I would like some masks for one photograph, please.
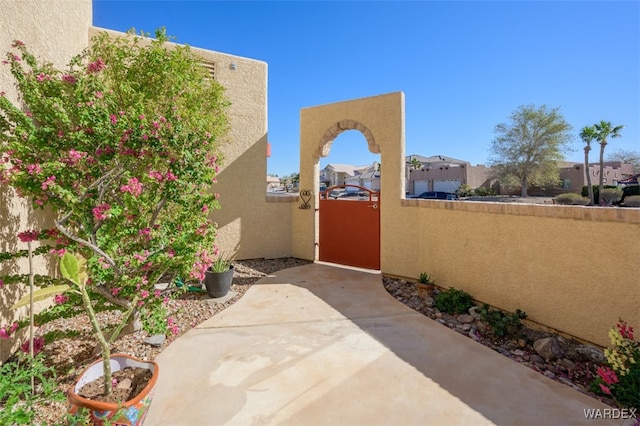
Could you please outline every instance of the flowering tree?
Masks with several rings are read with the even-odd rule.
[[[23,108],[15,107],[5,96],[0,96],[0,183],[11,185],[20,196],[29,198],[35,208],[52,207],[55,229],[31,231],[33,238],[56,238],[55,253],[61,257],[68,250],[85,257],[89,290],[125,310],[144,307],[150,309],[161,304],[162,299],[153,286],[161,276],[168,272],[201,279],[217,251],[214,245],[215,226],[208,218],[208,211],[218,207],[217,197],[210,190],[219,169],[219,147],[228,130],[227,103],[222,86],[210,78],[188,46],[167,47],[168,36],[161,28],[153,41],[129,32],[127,37],[113,38],[104,33],[94,38],[90,47],[72,59],[65,71],[38,62],[23,43],[16,41],[7,61],[19,89]]]

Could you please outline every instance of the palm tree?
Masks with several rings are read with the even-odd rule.
[[[581,131],[579,136],[585,144],[584,151],[584,169],[586,173],[587,180],[588,196],[590,201],[589,205],[594,205],[594,197],[590,173],[589,164],[589,152],[591,149],[591,142],[595,139],[597,139],[597,134],[596,130],[594,126],[585,126]]]
[[[615,127],[612,126],[611,122],[601,120],[600,124],[595,124],[594,126],[596,133],[596,138],[600,145],[600,165],[599,188],[599,193],[602,193],[604,182],[604,152],[608,137],[614,138],[622,136],[618,133],[624,126],[620,125]]]

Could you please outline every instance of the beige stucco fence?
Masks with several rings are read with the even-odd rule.
[[[404,200],[404,93],[399,92],[303,109],[301,113],[301,188],[313,188],[312,194],[318,193],[318,159],[328,154],[332,141],[341,130],[358,129],[364,134],[370,151],[380,153],[383,172],[381,180],[381,271],[386,274],[416,279],[423,270],[433,276],[439,286],[463,289],[477,300],[511,312],[518,308],[526,312],[530,320],[587,341],[606,346],[608,342],[607,332],[620,317],[640,327],[640,209],[547,205],[534,205],[432,200]],[[318,237],[318,211],[293,211],[293,255],[316,260]]]

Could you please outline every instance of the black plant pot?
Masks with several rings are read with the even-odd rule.
[[[204,283],[208,294],[213,298],[217,298],[224,297],[228,292],[232,283],[234,270],[232,264],[229,270],[222,272],[215,272],[210,269],[206,271]]]

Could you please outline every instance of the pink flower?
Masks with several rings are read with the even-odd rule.
[[[13,334],[18,327],[18,323],[14,322],[9,328],[7,331],[7,326],[3,326],[0,330],[0,338],[5,339],[9,339],[11,334]]]
[[[154,297],[158,297],[157,298],[161,297],[161,293],[162,294],[160,290],[156,289],[154,292]]]
[[[76,83],[76,79],[74,76],[67,74],[62,76],[62,80],[67,83],[71,84],[75,84]]]
[[[206,213],[209,209],[207,205],[203,205],[202,210],[201,208],[202,212]]]
[[[627,323],[623,321],[619,321],[616,325],[617,328],[622,337],[631,340],[635,339],[634,338],[634,331],[633,327],[629,326],[627,326]]]
[[[25,46],[25,43],[17,39],[13,41],[12,46],[13,47]]]
[[[68,297],[62,294],[60,294],[54,296],[54,303],[57,304],[61,304],[65,303],[68,299]]]
[[[618,383],[619,379],[614,371],[607,367],[598,367],[597,369],[597,373],[607,385],[612,385],[616,383]]]
[[[95,97],[99,99],[102,99],[104,95],[103,96],[103,92],[99,91],[96,91],[95,93]]]
[[[603,392],[608,395],[611,395],[611,391],[609,387],[605,386],[604,384],[600,384],[600,388],[602,391]]]
[[[39,73],[36,77],[36,79],[39,83],[40,82],[47,80],[50,80],[50,76],[47,75],[43,73]]]
[[[141,194],[142,190],[142,186],[138,180],[137,178],[130,178],[127,185],[124,185],[120,187],[121,192],[128,192],[133,195],[135,196],[139,196]]]
[[[145,290],[142,290],[140,294],[142,298],[143,299],[147,299],[145,298],[149,297],[149,293],[150,295],[149,291]]]
[[[105,62],[101,59],[103,58],[98,58],[95,62],[91,63],[87,66],[87,73],[95,73],[99,72],[105,68]]]
[[[39,164],[31,164],[26,166],[29,175],[37,174],[42,172],[41,168]]]
[[[175,251],[173,249],[169,248],[167,251],[167,257],[172,258],[175,256]]]
[[[165,176],[168,182],[169,181],[173,181],[177,180],[177,177],[170,171],[168,171]]]
[[[94,217],[97,220],[104,220],[107,218],[107,214],[111,207],[109,204],[101,204],[92,209]]]
[[[55,183],[56,177],[54,176],[50,176],[42,183],[41,188],[43,190],[47,190],[49,186],[50,186]]]
[[[0,279],[0,288],[3,288],[4,287],[4,283],[3,280]]]
[[[50,253],[59,257],[63,257],[67,250],[64,248],[60,248],[62,249],[52,249],[51,248]]]
[[[114,288],[110,290],[112,291],[111,292],[113,296],[117,296],[122,289],[120,288]]]
[[[117,122],[117,116],[114,114],[110,114],[110,118],[111,124],[115,125]]]
[[[34,230],[29,230],[31,231],[25,231],[17,235],[21,242],[29,242],[38,240],[38,236],[39,234],[38,232]]]
[[[164,176],[160,173],[156,171],[150,171],[149,174],[150,177],[154,179],[158,182],[162,182],[164,178]]]
[[[37,354],[43,349],[44,345],[44,338],[40,337],[36,338],[34,338],[33,343],[33,354]],[[30,351],[30,344],[29,340],[26,340],[21,346],[21,350],[25,353],[29,353]]]

